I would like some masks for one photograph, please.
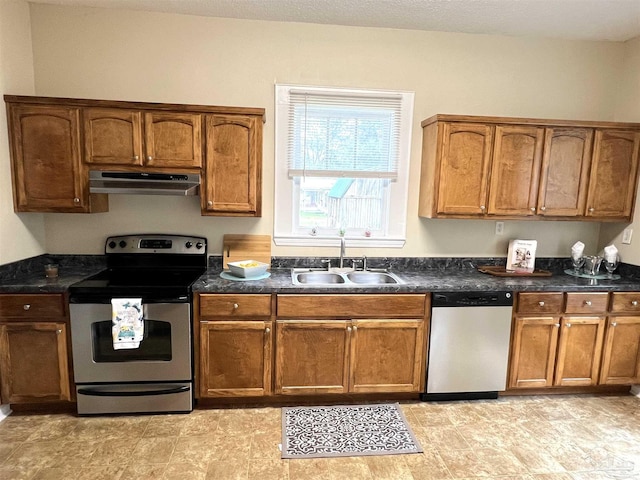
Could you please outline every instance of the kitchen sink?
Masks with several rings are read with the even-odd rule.
[[[351,282],[359,284],[395,284],[399,283],[398,278],[387,272],[381,272],[355,271],[350,273],[346,274],[346,276]]]
[[[293,284],[298,285],[321,286],[319,285],[344,286],[389,285],[402,284],[403,282],[395,274],[388,272],[354,271],[344,273],[322,270],[300,269],[292,269],[292,280]]]
[[[345,283],[345,278],[341,275],[336,273],[328,272],[303,272],[294,274],[294,283],[298,283],[303,284],[311,284],[315,285],[322,284],[341,284]]]

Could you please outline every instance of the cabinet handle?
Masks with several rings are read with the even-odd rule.
[[[29,304],[24,304],[23,307],[24,310],[26,311],[30,309],[31,307],[31,305]]]
[[[540,307],[543,307],[545,304],[545,302],[543,301],[539,301],[538,303]]]
[[[559,329],[560,325],[559,323],[555,323],[554,325],[557,329],[558,327]]]
[[[611,325],[612,327],[616,327],[617,326],[617,322],[612,322]]]
[[[542,210],[540,211],[545,211],[546,209],[545,205],[544,207],[543,205],[540,209]]]
[[[632,306],[636,306],[638,305],[638,301],[634,300],[632,302],[631,300],[631,304]]]
[[[211,207],[213,204],[213,202],[211,201],[207,201],[207,206]]]
[[[486,207],[483,205],[481,205],[480,208],[480,210],[484,211]]]
[[[62,332],[62,330],[61,329],[57,329],[56,332],[57,334],[61,334]]]
[[[594,212],[595,209],[592,207],[591,207],[587,210],[591,213]]]
[[[150,161],[154,160],[153,159],[153,157],[149,155],[148,157],[147,155],[147,160]]]
[[[535,207],[531,207],[530,210],[533,212],[535,212]]]
[[[571,324],[570,323],[566,323],[566,327],[569,328],[571,327]]]
[[[586,300],[584,303],[584,305],[589,306],[593,305],[591,304],[593,303],[589,300]]]
[[[270,329],[268,326],[265,330],[265,333],[268,333],[266,334],[270,333]]]
[[[240,306],[236,303],[234,303],[233,306],[234,309],[238,309],[239,307]]]
[[[138,155],[134,155],[133,158],[133,159],[137,161],[138,159],[139,161],[139,157]]]
[[[347,327],[347,331],[350,332],[352,331],[352,327],[348,326],[350,327]]]
[[[79,204],[80,203],[80,199],[77,197],[76,196],[73,200],[73,201],[75,204]]]
[[[357,326],[353,326],[353,331],[356,331],[357,330]]]

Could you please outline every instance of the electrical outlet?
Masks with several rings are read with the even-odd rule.
[[[623,230],[622,243],[625,244],[631,244],[632,235],[633,233],[633,229],[631,228],[627,228]]]
[[[503,235],[504,231],[504,222],[500,221],[497,221],[495,227],[495,234],[498,235]]]

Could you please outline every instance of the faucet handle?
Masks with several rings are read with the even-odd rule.
[[[352,266],[354,270],[355,270],[359,269],[357,268],[360,263],[363,262],[363,259],[352,259]]]
[[[327,265],[327,270],[330,270],[331,268],[331,260],[329,259],[324,259],[320,262]]]

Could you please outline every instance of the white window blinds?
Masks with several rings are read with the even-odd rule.
[[[288,177],[304,176],[396,179],[398,175],[399,151],[402,99],[401,95],[382,92],[348,92],[325,89],[310,90],[290,89],[288,97],[289,130],[288,135]]]

